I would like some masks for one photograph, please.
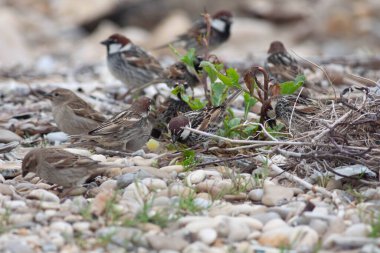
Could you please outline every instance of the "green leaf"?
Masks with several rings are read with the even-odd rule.
[[[240,87],[239,81],[240,77],[236,70],[232,68],[230,68],[226,70],[226,73],[229,78],[230,79],[232,84],[233,84],[233,86],[241,88]]]
[[[251,135],[255,132],[257,131],[258,127],[258,125],[251,124],[247,126],[243,131],[246,135],[250,136]]]
[[[224,83],[218,82],[214,82],[216,83],[212,83],[211,87],[212,95],[212,104],[215,106],[219,106],[224,100],[226,96],[226,86]]]
[[[294,93],[304,84],[305,80],[305,76],[303,75],[298,75],[295,79],[294,81],[288,81],[280,84],[280,93],[283,95],[290,95]]]
[[[248,119],[247,118],[247,116],[251,107],[255,105],[257,102],[257,100],[255,98],[251,97],[249,93],[245,92],[243,95],[245,107],[244,110],[244,120]]]
[[[189,49],[185,55],[181,58],[182,63],[183,62],[190,67],[194,69],[194,63],[196,55],[195,54],[195,50],[196,49],[192,48],[190,49]]]
[[[231,119],[228,123],[228,125],[230,129],[235,127],[239,125],[241,121],[241,119],[239,118],[235,118]]]
[[[185,150],[183,152],[183,156],[184,160],[183,160],[182,164],[186,170],[196,165],[197,163],[196,156],[196,152],[193,150]]]
[[[202,102],[200,99],[196,98],[195,99],[189,100],[188,104],[192,110],[199,110],[203,108],[206,104],[206,102]]]
[[[207,61],[203,61],[200,63],[200,67],[204,68],[203,69],[208,75],[212,83],[214,83],[215,82],[217,78],[217,74],[219,73],[213,64]]]
[[[181,85],[178,86],[172,90],[172,94],[176,95],[181,94],[181,99],[189,105],[192,110],[199,110],[203,108],[206,104],[206,102],[202,102],[200,99],[196,98],[192,99],[191,97],[187,95],[185,90],[183,86]]]

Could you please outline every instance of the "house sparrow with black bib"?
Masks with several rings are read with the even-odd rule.
[[[181,47],[187,50],[195,48],[197,54],[202,55],[206,52],[206,47],[204,41],[206,37],[207,31],[207,24],[204,17],[202,17],[195,21],[190,29],[187,30],[187,32],[178,36],[177,39],[165,45],[158,47],[159,48],[167,47],[170,44],[176,47]],[[228,40],[230,36],[230,31],[232,23],[232,13],[228,11],[224,10],[218,12],[211,16],[210,25],[209,45],[208,46],[209,50],[211,51],[215,49]]]
[[[80,141],[78,145],[88,145],[88,144],[101,147],[107,149],[122,151],[131,152],[141,149],[144,144],[149,140],[152,126],[148,118],[151,105],[151,99],[146,97],[140,97],[127,109],[115,115],[101,124],[96,128],[90,131],[87,135],[79,136]]]
[[[125,84],[130,89],[137,88],[152,81],[162,75],[163,69],[158,61],[140,47],[131,42],[131,40],[120,34],[113,34],[107,39],[100,43],[107,47],[107,64],[110,71],[113,76]]]
[[[90,105],[78,96],[73,92],[67,89],[62,88],[58,88],[49,93],[45,95],[52,103],[52,113],[55,121],[59,129],[64,132],[71,135],[76,134],[81,134],[86,133],[91,130],[97,127],[98,125],[106,120],[106,117],[99,112],[93,109],[91,105]]]
[[[75,154],[60,148],[35,148],[26,154],[22,162],[22,176],[25,177],[29,172],[33,172],[39,177],[50,183],[62,186],[66,189],[63,194],[63,195],[73,189],[82,186],[88,179],[93,178],[105,172],[109,166],[82,155]]]
[[[202,135],[197,134],[190,131],[184,128],[186,127],[202,131],[213,134],[215,134],[220,127],[220,124],[223,120],[228,106],[239,96],[242,91],[241,90],[237,90],[226,99],[220,106],[212,107],[207,107],[203,109],[195,111],[190,111],[171,119],[168,125],[168,129],[170,133],[173,143],[177,142],[177,141],[185,144],[190,147],[195,145],[202,144],[210,139],[209,137]]]

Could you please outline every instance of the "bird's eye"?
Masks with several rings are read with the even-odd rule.
[[[54,98],[55,97],[58,97],[59,95],[59,93],[53,93]]]

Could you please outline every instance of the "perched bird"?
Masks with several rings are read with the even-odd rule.
[[[59,129],[64,132],[71,135],[74,134],[82,134],[87,132],[93,129],[106,120],[105,116],[99,112],[95,110],[87,103],[79,97],[73,92],[67,89],[59,88],[54,90],[45,96],[52,101],[52,111],[54,119]]]
[[[117,114],[101,124],[96,128],[90,131],[88,135],[78,136],[83,145],[89,144],[99,146],[106,149],[120,150],[130,152],[140,149],[149,139],[152,128],[152,126],[148,119],[151,103],[151,99],[144,97],[140,97],[127,109]]]
[[[178,141],[187,145],[188,146],[194,146],[198,144],[201,144],[209,139],[209,137],[197,134],[183,128],[187,127],[198,130],[213,134],[216,133],[220,126],[220,123],[223,121],[226,110],[229,104],[231,104],[238,96],[241,92],[241,90],[237,90],[232,94],[224,101],[222,105],[214,107],[207,107],[203,109],[195,111],[190,111],[171,119],[168,125],[168,129],[170,133],[172,140],[174,143]]]
[[[278,41],[273,41],[270,45],[268,52],[268,56],[266,62],[266,67],[269,72],[269,74],[273,77],[279,82],[291,81],[295,79],[297,75],[304,73],[303,68],[299,64],[296,59],[289,54],[286,49],[282,42]]]
[[[33,172],[39,177],[49,182],[50,183],[69,188],[79,187],[89,179],[103,173],[108,166],[100,163],[88,157],[72,153],[60,148],[35,148],[26,154],[22,162],[22,176],[25,177],[29,172]]]
[[[148,83],[160,76],[163,71],[163,69],[158,61],[152,56],[146,52],[140,47],[134,44],[126,37],[120,34],[114,34],[100,43],[107,47],[107,61],[108,67],[112,75],[130,88],[136,88]]]
[[[167,47],[170,43],[175,47],[181,47],[188,50],[195,47],[196,53],[201,55],[205,53],[206,49],[204,39],[207,33],[207,24],[204,17],[202,17],[195,21],[190,29],[187,30],[187,32],[178,36],[177,39],[165,45],[158,47],[159,48]],[[212,15],[210,24],[209,47],[210,51],[215,49],[228,40],[230,36],[230,30],[232,22],[232,13],[228,11],[222,10]]]

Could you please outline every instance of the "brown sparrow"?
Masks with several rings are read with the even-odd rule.
[[[126,37],[120,34],[114,34],[100,43],[107,47],[107,64],[110,71],[113,76],[125,84],[131,89],[139,87],[152,81],[161,75],[163,70],[159,62],[152,56],[146,52],[140,47],[134,44]]]
[[[79,97],[73,92],[67,89],[59,88],[54,90],[45,96],[51,100],[52,104],[52,111],[54,119],[59,129],[64,132],[71,135],[74,134],[79,134],[86,133],[96,127],[106,119],[101,113],[95,110],[87,103]]]
[[[205,53],[206,49],[204,39],[207,33],[207,25],[203,16],[201,18],[195,21],[190,29],[187,30],[187,32],[178,36],[177,39],[165,45],[159,47],[157,48],[162,48],[167,46],[171,44],[175,47],[181,47],[188,50],[195,47],[196,53],[201,55]],[[209,41],[209,49],[210,51],[215,49],[228,40],[230,36],[230,30],[232,22],[232,13],[226,10],[222,10],[214,14],[211,18]]]
[[[89,132],[88,135],[80,136],[79,137],[83,144],[89,144],[101,147],[107,149],[120,150],[130,152],[138,150],[149,140],[152,126],[148,119],[151,103],[151,99],[144,97],[140,97],[126,110],[122,111],[104,122],[94,129]]]
[[[275,102],[274,111],[275,109],[276,119],[280,121],[288,127],[294,130],[298,131],[302,131],[310,129],[311,124],[317,119],[312,119],[319,111],[316,101],[311,99],[300,96],[291,95],[287,95],[278,98]]]
[[[168,125],[168,129],[170,133],[173,143],[178,141],[187,145],[188,146],[194,146],[198,144],[201,144],[209,139],[209,137],[197,134],[183,128],[187,127],[203,131],[208,133],[215,134],[220,127],[220,123],[223,121],[226,110],[229,104],[233,102],[240,94],[242,90],[238,90],[232,94],[224,101],[222,105],[214,107],[207,107],[203,109],[195,111],[191,111],[183,114],[171,119]]]
[[[279,82],[293,81],[298,74],[303,74],[303,68],[298,64],[297,60],[288,53],[285,47],[281,41],[275,41],[270,44],[270,47],[268,51],[268,55],[266,63],[266,67],[269,72],[269,74]]]
[[[80,186],[90,178],[101,174],[106,169],[107,165],[103,165],[96,161],[88,157],[72,153],[60,148],[35,148],[26,154],[22,162],[22,176],[25,177],[29,172],[33,172],[39,177],[51,183],[67,188],[71,188]]]

